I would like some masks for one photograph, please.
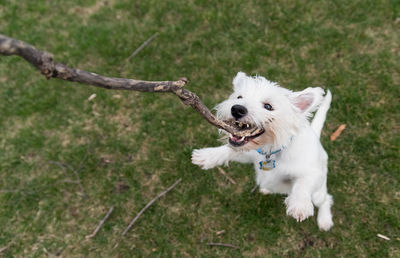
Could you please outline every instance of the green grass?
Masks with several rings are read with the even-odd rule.
[[[329,88],[333,94],[333,101],[322,136],[322,141],[330,156],[328,188],[335,200],[333,208],[335,226],[328,232],[318,231],[315,217],[300,224],[285,215],[284,196],[275,195],[265,196],[250,192],[254,185],[252,166],[233,163],[225,170],[239,183],[233,186],[215,170],[203,171],[190,163],[192,149],[219,145],[217,130],[172,95],[110,91],[53,79],[48,80],[19,57],[0,57],[0,248],[7,247],[0,255],[7,257],[33,257],[59,255],[64,257],[201,256],[283,256],[400,257],[400,139],[399,135],[400,89],[400,4],[399,0],[385,1],[200,1],[150,1],[113,0],[109,1],[81,0],[59,1],[0,0],[0,30],[3,34],[23,40],[54,54],[56,60],[77,67],[106,75],[151,80],[173,80],[185,76],[192,82],[186,87],[198,95],[210,108],[230,95],[232,77],[239,71],[262,75],[290,89],[299,90],[311,85]],[[145,204],[180,177],[183,182],[152,206],[125,237],[121,236],[122,231]],[[77,169],[82,162],[79,174],[88,199],[84,197],[78,185],[69,182],[76,179],[71,171],[64,172],[50,161],[64,162]],[[113,204],[116,209],[94,239],[85,240]],[[128,64],[126,60],[135,49],[155,32],[160,34]],[[348,126],[336,142],[329,142],[329,135],[343,122]],[[237,249],[206,246],[209,241],[230,243],[241,247]],[[376,237],[378,233],[391,237],[390,242]],[[95,92],[96,98],[89,102],[88,97]]]

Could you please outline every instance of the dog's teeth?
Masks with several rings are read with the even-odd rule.
[[[248,124],[246,124],[246,127],[249,128],[251,126]]]
[[[232,138],[234,136],[230,133],[229,132],[229,137]]]
[[[244,137],[243,137],[239,140],[242,141],[246,138]]]

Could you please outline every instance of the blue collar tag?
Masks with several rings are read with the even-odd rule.
[[[271,156],[281,151],[283,149],[279,149],[274,151],[270,151],[269,155],[260,148],[256,150],[258,153],[264,156],[265,154],[265,160],[259,162],[259,169],[264,171],[268,171],[271,170],[276,167],[276,161],[273,159],[271,159]]]
[[[260,168],[259,166],[259,169],[265,171],[273,170],[271,169],[275,168],[275,160],[267,160],[265,161],[260,161],[259,164]]]
[[[264,171],[268,171],[271,170],[276,167],[276,161],[273,159],[271,159],[271,156],[280,152],[286,148],[286,146],[282,146],[282,148],[274,151],[270,150],[269,153],[266,152],[261,149],[262,148],[257,149],[257,152],[263,156],[265,156],[265,160],[259,162],[259,169]],[[290,139],[290,142],[294,141],[293,140],[293,135]]]

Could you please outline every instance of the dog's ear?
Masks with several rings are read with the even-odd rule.
[[[241,87],[242,84],[243,86],[244,81],[247,77],[245,73],[243,72],[238,72],[234,79],[233,80],[233,84],[234,88],[233,86],[234,91],[235,91]]]
[[[290,100],[294,107],[298,109],[301,113],[308,115],[316,110],[321,103],[323,99],[324,90],[322,88],[318,87],[309,87],[302,91],[298,92],[293,92],[290,96]]]

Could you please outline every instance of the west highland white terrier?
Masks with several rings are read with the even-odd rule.
[[[324,96],[324,90],[318,87],[311,87],[299,92],[294,92],[279,86],[261,76],[251,77],[240,71],[233,80],[234,92],[229,98],[216,106],[217,117],[235,126],[240,130],[255,128],[249,137],[238,137],[232,134],[228,134],[228,143],[219,147],[198,149],[194,150],[192,154],[192,162],[204,169],[208,169],[221,165],[227,165],[229,161],[235,161],[243,163],[253,163],[256,173],[256,182],[262,194],[277,193],[289,195],[284,202],[287,208],[286,213],[294,218],[299,222],[314,214],[314,205],[319,208],[317,220],[320,230],[328,231],[333,225],[331,211],[333,200],[327,191],[327,164],[328,156],[319,140],[321,132],[332,97],[330,91]],[[317,110],[311,124],[308,120],[312,113]]]

